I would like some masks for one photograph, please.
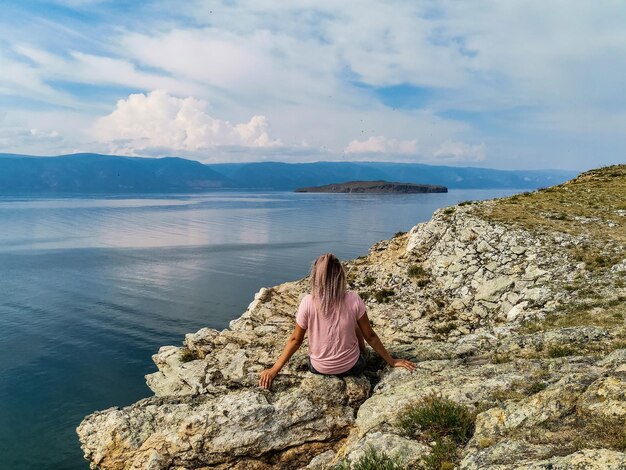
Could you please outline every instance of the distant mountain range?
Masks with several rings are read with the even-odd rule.
[[[471,167],[438,166],[422,164],[375,162],[325,162],[303,163],[259,162],[257,163],[225,164],[209,164],[208,166],[244,187],[253,188],[290,190],[303,186],[316,186],[355,180],[384,180],[402,182],[441,185],[450,188],[508,188],[531,189],[559,184],[576,176],[578,172],[562,170],[500,170]]]
[[[297,163],[268,162],[248,163],[203,164],[196,161],[173,157],[153,158],[112,156],[87,153],[45,157],[0,153],[0,194],[79,193],[144,193],[167,192],[195,192],[226,188],[236,189],[290,190],[305,186],[315,186],[355,180],[381,180],[440,185],[450,188],[508,188],[531,189],[559,184],[576,176],[577,172],[561,170],[499,170],[469,167],[436,166],[421,164],[366,162],[331,162]]]

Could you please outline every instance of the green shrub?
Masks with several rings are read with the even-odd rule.
[[[556,358],[570,356],[576,354],[577,350],[571,347],[567,346],[554,345],[549,347],[547,352],[548,356],[552,358]]]
[[[199,359],[199,355],[198,355],[197,351],[188,349],[189,348],[185,348],[181,353],[180,358],[181,362],[185,363],[188,362]]]
[[[367,301],[371,296],[371,293],[367,291],[361,291],[358,293],[361,298],[363,301]]]
[[[532,395],[541,391],[547,388],[547,383],[541,381],[537,381],[530,384],[526,387],[525,387],[524,391],[530,395]]]
[[[449,208],[445,208],[443,212],[446,215],[450,215],[454,213],[455,212],[455,208],[453,207],[447,207]]]
[[[409,277],[414,278],[423,277],[428,275],[427,271],[420,265],[415,264],[408,267],[407,273]]]
[[[452,470],[459,461],[459,446],[465,445],[471,437],[474,431],[475,413],[471,412],[465,405],[459,404],[434,394],[427,397],[420,403],[407,407],[402,413],[396,424],[404,435],[410,437],[419,437],[427,443],[431,443],[431,451],[424,459],[424,463],[429,470]]]
[[[374,293],[374,297],[378,303],[388,302],[390,297],[394,296],[395,292],[391,289],[383,289],[379,290]]]
[[[375,278],[369,275],[365,277],[363,281],[363,284],[367,286],[371,286],[375,282]]]
[[[431,451],[424,459],[424,464],[428,470],[453,470],[456,466],[456,461],[458,460],[456,443],[452,440],[448,438],[442,438],[437,440],[436,439],[434,446],[432,446]]]
[[[384,452],[378,452],[369,445],[362,457],[361,457],[350,466],[350,462],[345,459],[335,466],[334,470],[356,470],[409,470],[407,466],[403,464],[400,458],[394,457],[395,458],[390,457]]]
[[[427,439],[448,438],[458,444],[465,444],[471,437],[473,433],[475,416],[466,406],[436,395],[430,395],[421,402],[411,406],[404,410],[397,424],[401,431],[408,436],[415,436],[419,433],[423,433]]]
[[[429,283],[430,279],[428,271],[424,269],[421,265],[413,264],[407,270],[407,274],[410,278],[414,279],[417,286],[423,287]]]
[[[394,234],[394,238],[397,237],[405,235],[408,232],[403,231],[399,231]]]
[[[462,206],[471,205],[475,203],[475,201],[469,200],[465,201],[463,201],[458,204],[460,206]]]

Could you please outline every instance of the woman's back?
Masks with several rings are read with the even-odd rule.
[[[361,348],[365,349],[364,340],[392,367],[403,367],[411,371],[416,368],[412,363],[403,359],[395,359],[389,354],[369,323],[364,302],[355,292],[347,291],[345,271],[339,260],[329,252],[318,257],[313,264],[310,278],[312,291],[302,299],[296,317],[296,325],[281,355],[272,367],[261,372],[259,382],[260,387],[268,388],[278,373],[301,345],[307,333],[309,337],[310,372],[332,375],[358,375],[362,373],[366,365],[365,355],[360,353]]]
[[[324,374],[340,374],[350,369],[358,360],[360,351],[356,331],[358,319],[365,313],[365,304],[356,292],[347,291],[342,302],[334,309],[326,313],[321,313],[311,294],[307,294],[301,301],[296,317],[296,321],[301,328],[307,331],[309,338],[309,354],[313,367],[318,371]]]

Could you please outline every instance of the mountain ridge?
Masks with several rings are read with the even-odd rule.
[[[351,180],[375,180],[404,181],[410,183],[441,185],[453,189],[503,188],[534,189],[559,183],[575,176],[575,172],[564,170],[500,170],[470,167],[437,166],[415,163],[361,162],[328,162],[324,161],[308,163],[264,162],[207,164],[178,157],[151,158],[80,153],[55,156],[34,156],[18,154],[0,154],[0,194],[29,193],[91,193],[194,192],[222,189],[280,190],[291,191],[299,187],[316,186]]]

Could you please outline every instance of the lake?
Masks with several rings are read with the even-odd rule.
[[[180,344],[185,333],[205,327],[222,328],[245,311],[258,289],[306,276],[315,257],[325,252],[333,252],[342,260],[364,255],[372,244],[429,219],[435,209],[462,201],[492,198],[521,192],[512,190],[452,190],[446,194],[323,194],[276,192],[218,192],[188,195],[64,198],[0,197],[0,467],[10,469],[87,469],[74,429],[85,415],[96,410],[129,404],[150,394],[143,376],[156,370],[150,358],[162,345]]]

